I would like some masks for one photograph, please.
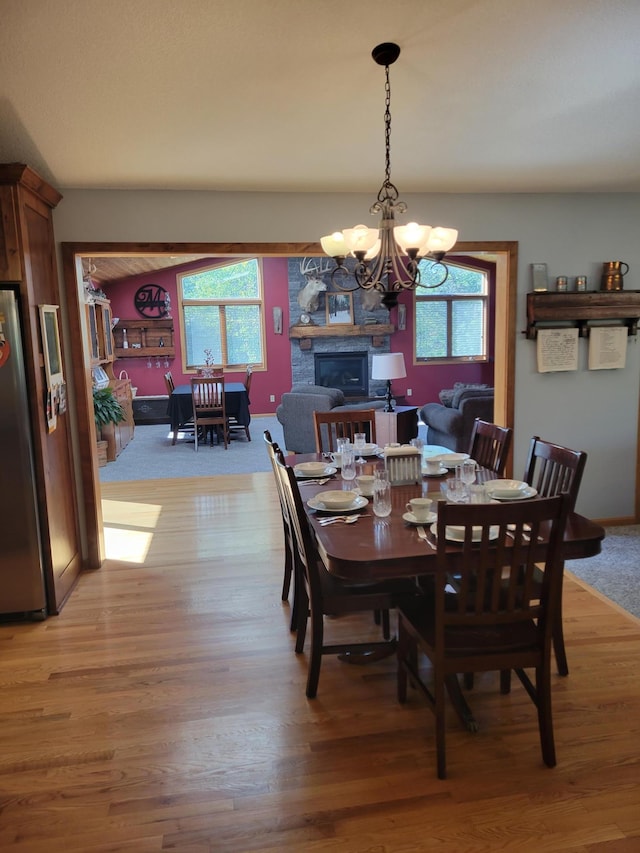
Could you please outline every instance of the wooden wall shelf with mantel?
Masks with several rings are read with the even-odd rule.
[[[290,327],[289,334],[290,339],[304,340],[316,337],[372,337],[372,346],[379,346],[383,344],[382,338],[396,331],[394,325],[377,323],[357,325],[347,324],[313,325],[296,324]]]
[[[524,333],[528,339],[535,340],[539,328],[545,328],[577,326],[581,337],[588,337],[590,324],[600,321],[622,321],[623,325],[627,326],[629,335],[636,335],[640,318],[640,291],[596,291],[574,292],[527,292],[527,327]]]

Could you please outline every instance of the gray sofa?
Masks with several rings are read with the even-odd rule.
[[[354,404],[346,403],[342,390],[321,386],[301,384],[293,386],[290,392],[284,393],[280,404],[276,410],[276,416],[283,428],[284,441],[287,451],[291,453],[314,453],[316,448],[313,411],[326,411],[338,409],[350,410],[383,409],[385,404],[384,400],[358,403]]]
[[[468,452],[474,420],[478,418],[489,422],[493,422],[494,400],[494,388],[485,386],[458,384],[452,389],[447,389],[440,392],[441,403],[427,403],[420,411],[421,420],[427,425],[427,440],[429,444],[435,444],[447,447],[456,452]]]

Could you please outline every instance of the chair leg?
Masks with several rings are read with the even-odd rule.
[[[397,696],[399,703],[404,704],[407,698],[407,684],[408,676],[406,667],[410,651],[410,639],[403,622],[403,617],[399,613],[398,624],[397,663]]]
[[[382,629],[383,637],[386,641],[390,639],[390,614],[388,609],[382,610]]]
[[[309,609],[309,602],[306,590],[303,589],[302,584],[298,583],[297,576],[294,581],[297,590],[299,590],[295,606],[297,612],[296,627],[296,637],[295,650],[296,654],[302,654],[304,650]]]
[[[552,637],[554,650],[558,671],[561,676],[567,676],[569,673],[564,640],[563,628],[562,605],[562,586],[561,588],[558,607],[554,620]],[[562,583],[564,571],[561,577],[561,585]]]
[[[536,667],[536,691],[537,699],[536,703],[537,709],[542,753],[545,764],[553,768],[556,764],[556,758],[552,716],[550,670],[550,665]]]
[[[469,690],[473,689],[474,685],[474,673],[463,673],[463,682],[465,689]]]
[[[322,658],[323,636],[323,617],[321,613],[315,615],[312,609],[311,618],[311,647],[306,692],[306,696],[311,699],[316,697],[317,693]]]
[[[437,774],[439,779],[446,779],[446,733],[445,680],[441,675],[435,674],[434,693],[434,711],[436,719],[436,740],[437,762]]]
[[[244,427],[246,435],[248,441],[251,441],[251,438],[249,428],[250,427],[246,426]]]

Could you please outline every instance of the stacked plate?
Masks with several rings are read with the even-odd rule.
[[[527,499],[536,495],[538,491],[526,483],[522,481],[510,479],[497,479],[488,481],[485,484],[487,493],[489,497],[502,501]]]
[[[448,454],[441,454],[428,457],[430,461],[439,460],[442,466],[448,469],[453,468],[456,466],[469,459],[469,454],[465,453],[452,453]]]
[[[445,528],[445,535],[446,539],[455,542],[464,542],[464,532],[465,528],[461,526],[450,525]],[[482,533],[482,527],[473,527],[472,541],[476,542],[480,541]],[[499,534],[499,526],[491,526],[489,536],[492,541],[497,538]],[[432,533],[437,537],[437,524],[434,523],[430,528]]]
[[[294,472],[296,477],[300,479],[310,478],[314,478],[330,476],[336,473],[337,469],[328,465],[324,462],[311,461],[299,463],[294,466]]]

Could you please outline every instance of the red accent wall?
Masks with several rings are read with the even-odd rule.
[[[291,388],[290,346],[288,337],[289,319],[287,258],[263,258],[262,262],[264,283],[266,359],[266,370],[254,370],[251,389],[251,410],[253,415],[274,413],[283,393]],[[114,363],[114,373],[117,378],[122,370],[126,371],[139,396],[166,395],[164,373],[171,370],[176,385],[189,382],[191,376],[182,372],[182,345],[179,322],[177,284],[177,274],[209,264],[215,259],[199,261],[146,275],[136,276],[104,287],[111,304],[113,315],[121,320],[141,318],[134,306],[134,297],[137,290],[145,284],[161,285],[170,294],[176,349],[175,358],[152,359],[152,367],[147,367],[147,358],[117,358]],[[282,334],[274,334],[273,307],[282,308]],[[244,381],[244,373],[230,372],[225,374],[227,381]],[[275,396],[275,402],[270,401],[271,396]]]
[[[291,388],[291,352],[288,332],[289,326],[288,258],[263,258],[266,351],[267,355],[266,370],[253,372],[251,393],[251,410],[253,415],[274,413],[283,393]],[[188,383],[190,376],[182,373],[182,346],[178,316],[177,274],[209,264],[216,259],[195,262],[148,275],[134,277],[105,287],[105,292],[111,301],[113,316],[122,320],[140,318],[134,307],[134,295],[140,286],[151,283],[164,287],[170,295],[175,328],[176,356],[165,367],[165,359],[153,359],[149,369],[145,358],[117,358],[114,364],[115,376],[125,369],[140,396],[166,394],[163,373],[171,369],[176,384]],[[405,401],[418,407],[429,401],[438,401],[438,392],[444,388],[451,388],[455,382],[494,384],[493,342],[495,331],[495,272],[491,285],[489,341],[491,346],[489,363],[426,365],[413,365],[414,302],[412,293],[403,293],[398,300],[406,306],[406,330],[393,333],[390,342],[391,351],[404,353],[407,378],[392,382],[395,394],[405,394],[408,388],[412,388],[413,395]],[[273,307],[282,308],[282,334],[274,334]],[[245,373],[226,373],[227,381],[243,381]],[[397,328],[397,309],[393,309],[388,317]]]

